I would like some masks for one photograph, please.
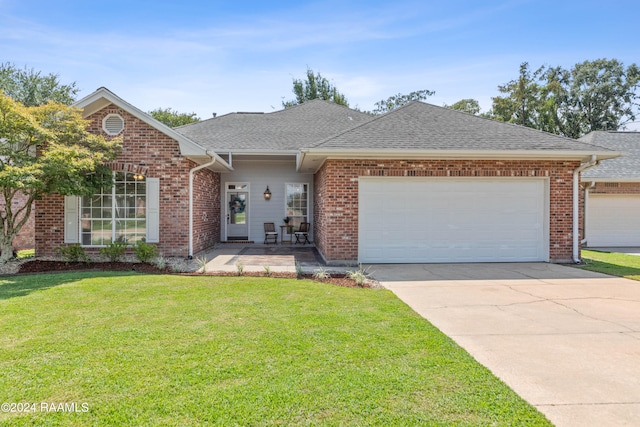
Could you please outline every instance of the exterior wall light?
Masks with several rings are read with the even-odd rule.
[[[271,193],[268,186],[267,187],[264,193],[263,192],[265,201],[266,200],[270,200],[271,198]]]

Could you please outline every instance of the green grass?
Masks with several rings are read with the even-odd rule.
[[[304,280],[237,277],[197,277],[142,275],[130,273],[64,273],[0,278],[0,402],[88,404],[89,412],[10,414],[0,412],[0,425],[76,426],[241,425],[278,426],[302,425],[463,426],[551,425],[544,417],[427,321],[417,315],[387,290],[341,288]]]
[[[594,271],[616,276],[623,277],[635,280],[640,280],[640,257],[638,256],[614,252],[606,252],[583,250],[582,255],[585,262],[584,268],[588,270]]]

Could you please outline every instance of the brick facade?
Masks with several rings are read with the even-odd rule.
[[[588,188],[589,194],[620,194],[618,195],[627,194],[640,194],[640,182],[597,182],[594,187]]]
[[[14,238],[13,245],[14,250],[30,249],[34,248],[35,242],[35,217],[33,211],[35,205],[32,204],[32,211],[30,216],[26,223],[25,223],[16,237]],[[26,197],[23,193],[19,192],[12,197],[12,211],[15,215],[16,211],[26,204]],[[4,197],[0,195],[0,209],[5,210],[5,201]],[[16,220],[16,222],[23,219],[24,215],[20,215]]]
[[[573,240],[573,172],[580,163],[576,161],[519,161],[463,160],[327,160],[315,175],[314,196],[314,212],[315,242],[318,249],[327,261],[357,261],[358,254],[358,178],[362,176],[418,177],[548,177],[550,185],[549,239],[550,243],[549,253],[551,261],[566,262],[572,260]]]
[[[220,174],[214,172],[207,169],[203,169],[195,173],[194,178],[193,205],[194,203],[193,228],[194,235],[193,240],[193,252],[197,253],[214,245],[215,243],[220,242],[221,216],[221,185]]]
[[[90,132],[107,136],[102,129],[102,119],[109,114],[119,114],[124,120],[124,130],[121,134],[123,141],[123,148],[116,161],[111,164],[112,169],[143,173],[146,177],[156,177],[160,179],[160,240],[158,244],[159,252],[164,256],[188,256],[189,208],[189,170],[198,165],[181,155],[178,142],[114,105],[110,105],[90,116]],[[195,173],[194,180],[194,211],[194,252],[204,249],[219,241],[220,217],[220,175],[205,169]],[[36,256],[50,256],[55,254],[55,249],[64,243],[64,198],[53,194],[36,202]]]

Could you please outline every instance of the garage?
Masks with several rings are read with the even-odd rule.
[[[640,195],[623,195],[589,194],[587,204],[586,230],[587,246],[592,247],[623,247],[640,246]]]
[[[508,262],[548,261],[548,180],[543,178],[447,178],[361,177],[359,181],[358,251],[359,262],[370,263]]]

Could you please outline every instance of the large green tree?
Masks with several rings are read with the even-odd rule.
[[[521,64],[519,78],[497,88],[504,95],[494,97],[489,117],[577,139],[588,132],[599,130],[618,130],[626,124],[635,120],[638,112],[638,87],[640,79],[640,72],[636,63],[626,67],[617,60],[598,59],[594,61],[584,61],[567,70],[561,67],[541,67],[532,72],[527,63]]]
[[[56,193],[64,195],[92,195],[101,188],[112,184],[112,173],[105,163],[115,158],[121,146],[121,139],[109,139],[87,132],[89,122],[82,119],[80,110],[59,103],[49,102],[39,106],[27,107],[7,96],[0,94],[0,189],[4,195],[5,206],[0,215],[0,263],[4,263],[13,256],[12,248],[13,240],[27,220],[31,213],[33,201],[47,194]],[[22,203],[12,204],[17,193],[22,193],[25,197]]]
[[[532,72],[529,68],[529,64],[525,62],[520,65],[518,78],[498,87],[498,91],[505,95],[492,98],[493,103],[492,110],[492,117],[498,120],[535,128],[539,128],[538,116],[541,102],[540,95],[541,91],[539,81],[544,72],[544,66]]]
[[[50,100],[63,104],[68,105],[72,104],[75,100],[78,89],[75,82],[68,84],[61,84],[58,74],[42,74],[42,72],[26,68],[19,68],[8,62],[0,64],[0,91],[26,106],[34,106],[41,105]]]
[[[200,118],[194,113],[181,113],[170,108],[158,108],[149,112],[149,114],[157,120],[168,126],[172,128],[192,123],[199,122]]]
[[[465,112],[469,114],[476,115],[480,115],[480,106],[478,101],[474,99],[468,98],[470,99],[463,99],[458,101],[451,105],[444,105],[444,107],[454,110]]]
[[[422,101],[435,94],[435,91],[432,91],[424,89],[405,94],[399,93],[384,100],[379,101],[374,104],[376,108],[371,112],[374,114],[382,114],[393,110],[413,101]]]
[[[322,76],[319,72],[314,74],[313,69],[307,68],[306,79],[293,79],[293,92],[296,98],[291,100],[282,102],[283,108],[289,108],[293,106],[298,105],[310,100],[320,99],[344,106],[349,107],[346,97],[326,78]]]
[[[598,59],[593,61],[584,61],[567,70],[557,67],[548,69],[544,77],[546,83],[541,97],[544,101],[542,113],[549,117],[553,127],[550,131],[573,138],[578,138],[589,132],[599,130],[617,130],[634,121],[638,112],[638,88],[640,80],[640,71],[636,63],[626,67],[617,60]]]

